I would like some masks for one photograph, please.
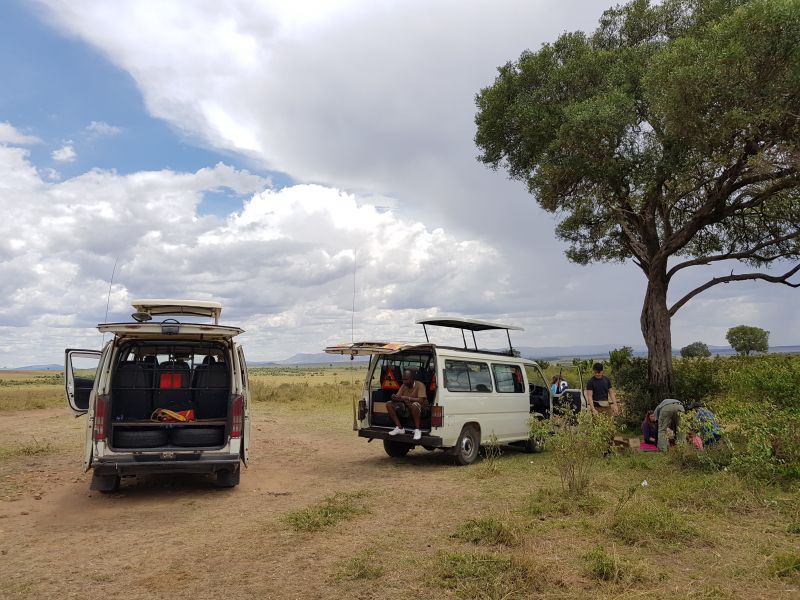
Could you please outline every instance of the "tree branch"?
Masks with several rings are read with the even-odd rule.
[[[674,316],[677,311],[692,298],[704,291],[716,285],[735,281],[752,280],[763,280],[772,283],[780,283],[793,288],[800,288],[800,282],[796,283],[792,283],[788,281],[793,275],[800,271],[800,263],[782,275],[778,276],[773,276],[762,273],[749,273],[737,275],[733,274],[715,278],[696,288],[675,303],[669,310],[670,317]]]
[[[795,230],[787,234],[774,238],[769,239],[753,246],[747,250],[739,252],[730,252],[723,254],[700,257],[677,264],[670,269],[666,275],[669,280],[675,273],[684,268],[701,265],[708,265],[708,263],[729,260],[740,260],[750,258],[757,258],[766,263],[779,259],[783,255],[777,255],[765,257],[758,256],[757,252],[769,246],[800,237],[800,230]]]

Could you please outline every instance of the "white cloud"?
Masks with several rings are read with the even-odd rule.
[[[553,218],[539,210],[523,186],[487,169],[474,159],[474,93],[493,80],[496,67],[566,30],[593,29],[608,0],[460,2],[315,2],[314,9],[303,3],[232,0],[227,3],[130,0],[112,3],[42,0],[57,27],[90,43],[135,80],[151,113],[216,148],[239,153],[301,181],[323,184],[260,192],[224,223],[195,213],[202,192],[221,184],[246,188],[242,173],[220,165],[194,173],[137,173],[123,177],[96,170],[48,188],[25,161],[8,177],[32,190],[44,189],[45,204],[71,208],[44,211],[46,234],[13,235],[17,245],[55,244],[48,252],[81,241],[71,261],[98,281],[106,279],[121,239],[125,241],[120,275],[127,291],[221,296],[226,301],[226,314],[244,320],[259,357],[270,358],[319,348],[323,339],[349,337],[348,309],[353,293],[348,251],[359,247],[357,334],[414,336],[412,321],[425,311],[454,312],[523,324],[528,329],[520,341],[528,345],[640,344],[639,316],[645,281],[633,266],[601,265],[582,268],[568,263],[553,233]],[[773,287],[748,288],[733,302],[754,306],[763,326],[793,342],[800,334],[795,297]],[[689,338],[709,320],[689,303],[672,323],[676,342]],[[689,277],[673,283],[676,298],[697,283]],[[728,286],[707,292],[709,298],[725,298]],[[0,254],[18,250],[0,237]],[[35,261],[16,270],[17,278],[29,273]],[[375,206],[392,206],[389,214]]]
[[[89,125],[85,128],[90,135],[97,137],[112,137],[121,133],[121,128],[109,124],[103,121],[91,121]]]
[[[24,134],[14,127],[8,122],[0,122],[0,144],[19,145],[28,145],[37,144],[41,142],[40,138],[30,135]]]
[[[318,350],[321,338],[340,339],[350,322],[353,285],[353,255],[357,250],[357,324],[362,334],[381,326],[384,334],[411,331],[411,314],[420,310],[473,313],[508,283],[476,289],[475,282],[509,281],[507,270],[496,250],[485,242],[458,238],[443,230],[378,209],[353,195],[319,185],[298,185],[275,191],[267,188],[267,180],[222,164],[192,173],[161,171],[122,175],[97,169],[58,183],[46,183],[31,165],[24,150],[0,147],[0,181],[7,183],[0,195],[0,208],[6,213],[13,209],[14,218],[0,222],[0,292],[5,300],[0,309],[0,325],[7,343],[0,350],[0,365],[58,360],[61,350],[55,343],[78,344],[104,315],[108,283],[115,259],[118,263],[111,301],[111,319],[125,319],[130,312],[129,301],[136,296],[215,298],[224,302],[226,320],[246,327],[248,347],[253,358],[282,358],[298,349]],[[223,219],[198,216],[197,209],[204,193],[224,187],[252,196],[240,210]],[[410,317],[381,325],[387,312]],[[40,346],[44,329],[55,332],[45,347]]]
[[[72,140],[67,140],[61,148],[54,150],[51,154],[52,159],[59,162],[74,162],[77,157]]]

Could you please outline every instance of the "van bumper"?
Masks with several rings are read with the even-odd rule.
[[[444,446],[443,441],[441,437],[423,434],[421,440],[413,440],[412,434],[404,434],[393,436],[389,436],[389,430],[383,428],[373,427],[358,429],[358,436],[369,439],[379,439],[383,440],[388,439],[399,442],[422,446],[427,446],[439,448]]]
[[[134,475],[154,473],[213,473],[221,470],[236,471],[239,467],[240,457],[236,455],[214,455],[208,456],[191,453],[182,454],[166,452],[123,456],[94,462],[92,468],[97,475]]]

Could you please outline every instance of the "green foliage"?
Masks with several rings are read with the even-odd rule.
[[[500,67],[494,83],[477,94],[476,141],[482,162],[524,183],[541,207],[557,216],[556,235],[568,244],[567,259],[579,264],[632,261],[648,280],[645,310],[656,314],[651,321],[642,320],[643,336],[661,364],[651,375],[654,395],[671,384],[669,320],[682,305],[712,285],[753,278],[760,274],[720,276],[700,285],[668,307],[669,285],[676,273],[716,261],[740,260],[758,267],[800,257],[800,179],[795,158],[800,152],[800,11],[795,0],[635,0],[605,11],[594,33],[570,32]]]
[[[583,493],[592,481],[599,461],[612,450],[611,442],[616,432],[616,425],[611,417],[585,410],[576,414],[554,415],[546,421],[531,419],[529,423],[531,436],[544,440],[544,448],[553,451],[555,465],[559,473],[563,491],[574,496]]]
[[[770,332],[757,327],[740,325],[729,329],[726,335],[726,339],[733,349],[738,353],[747,356],[752,352],[767,352],[769,348],[768,341]]]
[[[451,537],[476,544],[500,545],[511,547],[517,546],[522,542],[519,528],[508,521],[492,517],[484,518],[470,519],[460,525]]]
[[[682,358],[706,358],[711,356],[711,353],[708,347],[708,345],[701,341],[697,341],[681,348],[680,353]]]
[[[366,496],[366,492],[338,492],[326,498],[320,504],[286,514],[282,517],[282,521],[297,531],[305,531],[310,532],[317,531],[335,524],[343,520],[347,520],[369,512],[363,501]]]
[[[655,407],[655,403],[651,400],[650,387],[648,381],[648,359],[636,357],[618,368],[614,374],[614,384],[618,389],[619,399],[621,403],[621,419],[626,426],[637,431],[647,411]]]
[[[742,405],[765,402],[783,409],[800,410],[800,357],[789,355],[770,355],[754,357],[747,360],[733,359],[719,362],[726,364],[726,368],[720,370],[717,376],[721,387],[733,400]]]
[[[614,373],[619,369],[623,368],[625,365],[630,363],[633,357],[633,347],[625,346],[624,347],[610,351],[609,354],[609,363]]]
[[[550,366],[551,365],[550,361],[545,360],[541,359],[536,359],[535,361],[543,371],[547,370]]]

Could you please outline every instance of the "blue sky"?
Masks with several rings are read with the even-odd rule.
[[[113,65],[98,51],[77,38],[68,36],[51,26],[43,10],[29,1],[7,0],[0,4],[0,77],[5,87],[0,97],[0,121],[10,121],[17,129],[41,139],[43,143],[30,146],[31,161],[39,168],[54,168],[65,178],[73,177],[93,168],[115,170],[121,174],[152,170],[193,171],[222,162],[270,178],[276,187],[290,185],[293,181],[284,174],[264,170],[253,161],[233,152],[222,152],[206,146],[201,139],[149,115],[140,92],[131,76]],[[246,197],[226,189],[206,193],[199,209],[201,213],[222,216],[239,209]],[[55,161],[50,154],[63,145],[70,140],[77,156],[73,162]],[[94,135],[86,128],[93,122],[102,122],[120,129],[116,135]]]

